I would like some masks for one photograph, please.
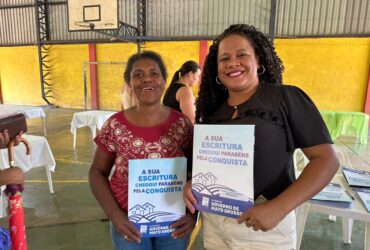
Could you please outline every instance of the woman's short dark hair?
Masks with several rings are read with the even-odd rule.
[[[162,58],[158,53],[151,51],[144,51],[146,52],[133,54],[128,60],[126,68],[124,72],[124,79],[126,83],[130,86],[131,74],[132,68],[133,70],[133,66],[138,60],[145,59],[150,59],[154,61],[158,66],[165,81],[166,81],[167,77],[167,71],[164,63]]]
[[[263,33],[259,31],[253,26],[245,24],[234,24],[228,28],[214,40],[212,45],[210,46],[208,54],[205,61],[198,97],[196,101],[196,122],[201,123],[207,123],[207,119],[228,97],[228,93],[223,85],[217,84],[215,79],[218,75],[217,70],[217,55],[220,42],[225,38],[233,34],[239,35],[247,39],[251,44],[259,61],[259,65],[263,65],[266,71],[259,75],[258,76],[261,83],[273,85],[282,85],[282,73],[284,69],[282,62],[278,56],[272,43]]]

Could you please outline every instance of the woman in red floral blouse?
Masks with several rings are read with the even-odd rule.
[[[190,234],[195,224],[195,219],[193,215],[187,214],[172,225],[176,230],[168,237],[141,238],[141,234],[128,219],[127,213],[128,203],[128,159],[168,158],[185,156],[191,165],[193,128],[192,124],[186,116],[174,110],[164,106],[161,102],[161,98],[164,91],[167,74],[163,61],[158,54],[149,51],[140,54],[136,54],[130,57],[124,75],[126,82],[130,83],[138,102],[136,106],[117,113],[109,118],[95,139],[97,147],[89,174],[89,181],[93,193],[111,222],[111,234],[113,243],[116,249],[187,249]],[[108,178],[114,164],[115,170],[109,182]]]

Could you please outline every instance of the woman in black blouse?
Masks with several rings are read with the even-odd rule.
[[[167,89],[164,96],[163,100],[163,104],[176,110],[184,114],[194,123],[195,115],[195,100],[193,92],[192,87],[199,82],[200,74],[200,67],[196,62],[192,61],[187,61],[182,65],[180,69],[176,71],[174,75],[170,85]]]
[[[317,108],[308,96],[299,88],[282,84],[283,65],[268,38],[252,26],[241,24],[231,26],[214,40],[205,62],[200,88],[199,97],[196,103],[196,123],[205,124],[255,124],[254,187],[254,199],[266,202],[259,203],[241,215],[238,220],[212,214],[202,213],[204,225],[203,234],[206,249],[295,249],[296,235],[294,209],[317,193],[326,186],[336,172],[339,166],[338,160],[332,146],[332,140]],[[301,148],[310,161],[296,181],[292,156],[296,148]],[[191,186],[189,182],[184,193],[184,201],[193,213],[197,202],[191,192]]]

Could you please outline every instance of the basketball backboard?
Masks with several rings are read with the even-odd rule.
[[[118,29],[118,0],[68,0],[67,4],[68,6],[68,25],[69,31],[97,30]]]

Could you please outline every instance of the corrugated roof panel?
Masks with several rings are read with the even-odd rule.
[[[238,23],[247,23],[255,26],[268,35],[271,15],[271,0],[146,0],[145,20],[146,36],[161,38],[188,39],[196,39],[218,35],[231,24]],[[277,8],[275,30],[275,37],[304,37],[349,36],[370,35],[370,0],[276,0]],[[35,16],[34,0],[0,0],[0,44],[29,44],[36,43]],[[103,40],[110,41],[109,36],[91,31],[68,32],[67,7],[67,0],[48,0],[49,32],[51,41],[58,41],[63,42]],[[137,0],[118,0],[119,6],[119,21],[126,23],[135,27],[138,27]]]

